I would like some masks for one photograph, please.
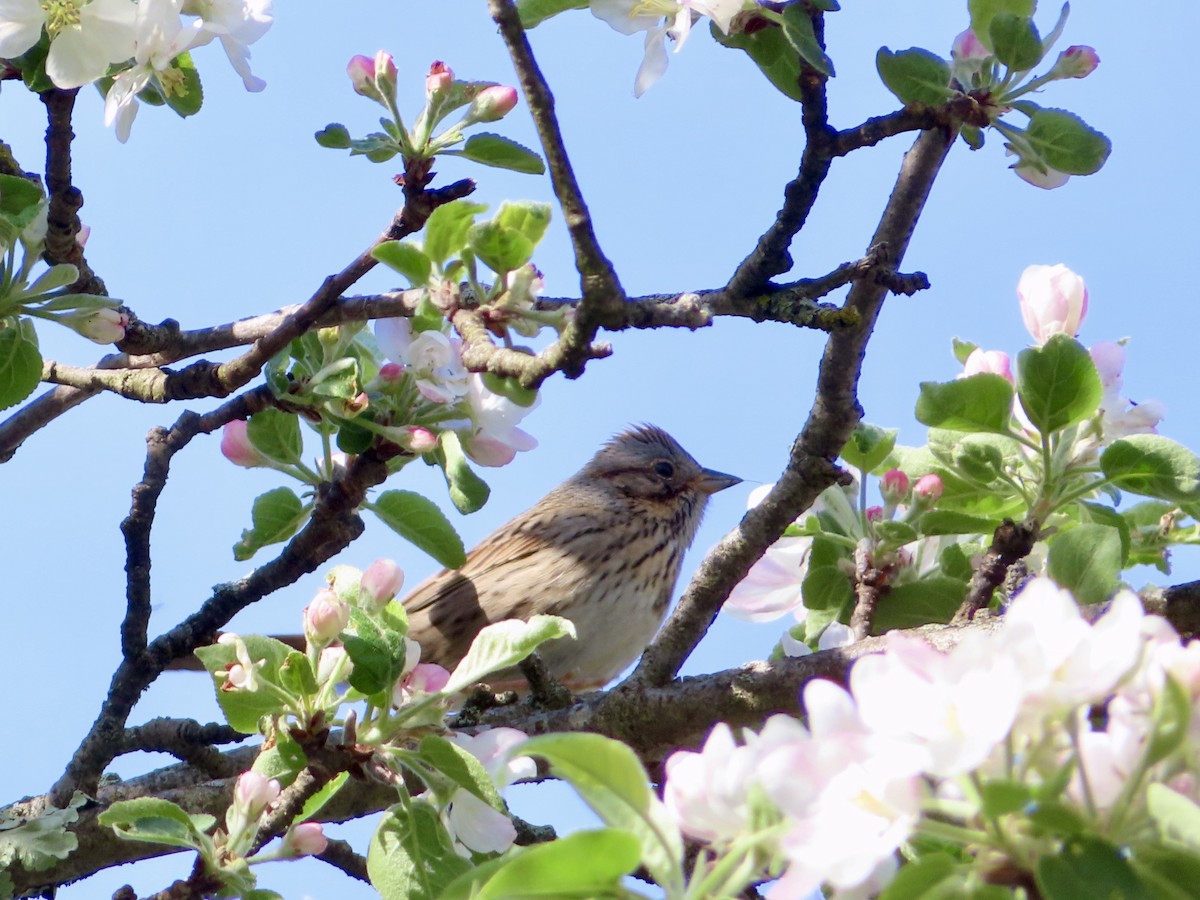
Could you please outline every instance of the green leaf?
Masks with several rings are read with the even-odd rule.
[[[853,585],[840,564],[847,554],[840,545],[826,538],[818,536],[813,539],[809,556],[807,573],[802,583],[802,595],[805,607],[811,610],[840,610],[853,599]]]
[[[252,528],[243,531],[241,539],[233,548],[234,560],[243,561],[249,559],[262,547],[287,540],[298,531],[311,512],[311,506],[304,504],[292,490],[286,487],[279,487],[262,494],[254,500],[252,508]]]
[[[450,883],[471,868],[471,863],[456,853],[451,839],[433,808],[420,800],[409,803],[407,808],[401,804],[394,805],[385,812],[370,844],[367,861],[368,873],[372,884],[384,900],[438,900]]]
[[[653,791],[643,767],[631,748],[617,741],[594,734],[578,732],[542,735],[532,738],[513,750],[514,754],[538,756],[549,762],[551,773],[569,782],[607,825],[627,831],[638,840],[641,860],[656,882],[664,888],[668,896],[679,896],[683,886],[683,842],[678,829]]]
[[[990,36],[992,19],[997,15],[1006,13],[1027,18],[1032,17],[1036,7],[1036,0],[967,0],[970,16],[970,27],[977,37],[989,50],[993,49]]]
[[[0,328],[0,410],[6,409],[22,401],[32,393],[40,382],[42,371],[42,360],[37,344],[27,338],[20,328]]]
[[[934,509],[923,514],[917,522],[921,534],[927,536],[968,534],[989,535],[993,534],[1000,521],[989,517],[977,516],[957,511]]]
[[[1120,898],[1124,900],[1153,900],[1153,895],[1140,879],[1118,849],[1098,838],[1080,837],[1067,843],[1058,854],[1042,856],[1038,861],[1035,876],[1037,886],[1046,900],[1080,900],[1084,898]]]
[[[936,576],[896,586],[879,601],[873,623],[873,633],[880,634],[892,629],[905,629],[932,623],[946,623],[951,619],[966,596],[967,582],[940,576]]]
[[[1103,394],[1103,387],[1098,373],[1088,351],[1075,339],[1064,334],[1056,334],[1041,347],[1031,347],[1021,352],[1018,359],[1018,395],[1026,414],[1044,436],[1087,419],[1098,410]]]
[[[984,782],[980,789],[983,814],[992,820],[1008,814],[1019,812],[1027,807],[1033,799],[1030,787],[1018,781],[998,780]]]
[[[615,828],[577,832],[553,841],[522,849],[510,855],[475,869],[456,880],[442,893],[441,900],[533,900],[539,898],[562,900],[588,900],[629,896],[620,887],[620,880],[638,867],[639,843],[632,834]]]
[[[1079,603],[1086,604],[1098,603],[1106,599],[1119,585],[1122,549],[1120,535],[1116,528],[1097,524],[1084,524],[1060,533],[1050,542],[1048,558],[1048,575],[1063,587],[1070,589]]]
[[[346,127],[338,123],[330,123],[324,128],[314,133],[315,140],[320,146],[331,149],[349,149],[351,145],[351,137]]]
[[[404,671],[407,653],[407,646],[404,633],[388,628],[380,628],[373,619],[359,609],[351,609],[350,630],[342,634],[342,643],[354,666],[348,679],[351,686],[363,694],[370,696],[391,687]]]
[[[457,510],[465,515],[480,510],[490,497],[490,488],[474,471],[470,466],[457,433],[450,431],[442,431],[438,437],[438,446],[435,452],[435,457],[444,474],[450,497]]]
[[[915,412],[916,419],[926,425],[955,431],[1008,433],[1012,409],[1013,386],[1000,375],[985,373],[945,383],[923,382],[920,386],[920,393]]]
[[[1103,525],[1117,529],[1121,542],[1121,569],[1128,567],[1132,541],[1128,522],[1123,515],[1110,507],[1094,502],[1080,501],[1079,506],[1082,513],[1082,522]]]
[[[952,340],[952,347],[953,353],[956,359],[960,364],[964,365],[971,354],[974,350],[978,349],[978,345],[955,337]]]
[[[275,408],[267,408],[251,416],[247,424],[247,436],[251,444],[261,453],[280,463],[295,465],[302,460],[303,445],[298,416]]]
[[[939,56],[921,48],[912,48],[894,53],[885,47],[877,50],[876,65],[879,74],[886,87],[905,105],[919,103],[932,106],[943,102],[954,94],[949,85],[951,78],[949,65]]]
[[[195,654],[213,678],[218,701],[231,727],[244,734],[258,733],[260,718],[279,714],[283,709],[284,701],[275,691],[261,687],[256,690],[230,688],[223,678],[218,678],[216,674],[226,672],[231,664],[238,662],[235,645],[217,643],[195,649]],[[241,637],[252,663],[264,662],[256,669],[260,679],[277,683],[278,672],[293,648],[273,638],[257,635],[246,635]]]
[[[768,26],[753,32],[740,32],[727,35],[714,23],[710,23],[710,32],[717,42],[729,48],[743,50],[777,89],[786,96],[798,102],[802,100],[799,83],[802,67],[800,56],[784,35],[782,28]]]
[[[77,849],[79,839],[67,828],[78,820],[78,811],[89,799],[82,793],[76,790],[65,808],[50,807],[37,816],[15,819],[5,814],[0,814],[0,875],[16,862],[28,871],[42,871],[50,868]],[[4,879],[0,876],[0,897],[12,896],[3,894]]]
[[[296,695],[312,696],[316,694],[318,687],[315,674],[307,657],[304,653],[293,650],[285,660],[280,669],[280,682],[285,689]]]
[[[383,493],[369,506],[384,524],[447,568],[459,568],[465,561],[465,550],[461,539],[450,522],[436,505],[425,497],[410,491],[392,490]]]
[[[475,134],[467,140],[460,150],[442,152],[453,155],[459,155],[471,160],[488,166],[511,170],[527,174],[544,174],[546,165],[537,153],[510,139],[497,134],[487,132]]]
[[[336,795],[349,779],[349,772],[342,772],[334,777],[315,793],[309,797],[296,817],[296,821],[308,821],[315,818],[329,801]]]
[[[166,105],[182,117],[189,117],[199,112],[203,102],[203,91],[199,76],[189,52],[185,51],[174,58],[170,67],[173,71],[171,78],[171,89],[164,97]]]
[[[517,231],[533,245],[537,245],[543,238],[551,220],[551,208],[549,204],[530,201],[504,201],[493,220],[500,226]]]
[[[444,738],[434,735],[427,735],[421,739],[418,752],[420,757],[457,785],[499,812],[508,813],[505,804],[486,770],[477,758],[465,749]]]
[[[493,220],[472,225],[468,233],[467,240],[468,248],[489,268],[498,274],[503,274],[518,268],[528,262],[532,256],[534,244],[517,230],[505,227]]]
[[[816,37],[811,17],[803,4],[790,4],[784,7],[782,15],[782,30],[787,41],[803,60],[814,69],[827,77],[835,76],[833,63]]]
[[[1186,740],[1191,720],[1193,714],[1190,693],[1174,676],[1167,674],[1163,688],[1155,699],[1153,713],[1153,724],[1150,741],[1145,753],[1144,765],[1151,766],[1164,759],[1176,751]],[[1200,853],[1200,811],[1194,823],[1195,827],[1191,834],[1194,841],[1193,849]]]
[[[1072,836],[1084,833],[1089,825],[1074,808],[1056,800],[1043,800],[1037,802],[1035,806],[1029,813],[1030,821],[1044,834],[1060,836]],[[1069,773],[1071,769],[1065,769]]]
[[[12,175],[0,175],[0,216],[12,223],[19,230],[24,228],[36,213],[44,195],[39,185],[29,179]]]
[[[1134,853],[1131,862],[1137,872],[1153,890],[1157,900],[1195,900],[1194,886],[1200,883],[1200,855],[1181,852],[1176,849],[1142,844]],[[1151,790],[1162,786],[1152,785]]]
[[[459,253],[465,248],[467,235],[475,216],[487,210],[487,205],[457,200],[438,207],[432,212],[426,222],[423,250],[436,266],[441,267],[446,260]]]
[[[1066,110],[1035,107],[1031,103],[1022,108],[1034,107],[1025,135],[1027,140],[1045,163],[1052,168],[1071,175],[1090,175],[1102,168],[1111,151],[1111,141],[1102,133],[1092,128],[1078,116]]]
[[[1200,853],[1200,808],[1195,801],[1160,783],[1148,785],[1146,792],[1147,808],[1164,842],[1177,848],[1185,848],[1194,853]]]
[[[284,786],[290,785],[296,777],[309,763],[304,750],[286,728],[274,728],[270,733],[272,745],[261,748],[252,765],[252,770],[263,777],[276,779]]]
[[[847,464],[865,472],[874,472],[886,459],[894,447],[898,431],[894,429],[885,429],[861,421],[856,427],[850,439],[843,447],[840,455]]]
[[[894,547],[899,547],[917,540],[919,535],[916,529],[909,523],[896,520],[885,520],[875,523],[874,530],[881,543]]]
[[[939,569],[944,576],[966,583],[971,579],[974,571],[967,552],[960,543],[951,543],[940,551],[938,558]]]
[[[521,385],[518,379],[512,376],[501,377],[489,372],[484,372],[481,376],[485,386],[491,391],[504,397],[525,408],[531,408],[536,401],[538,396],[537,389],[526,388]]]
[[[44,294],[72,284],[79,278],[78,268],[72,264],[62,263],[51,267],[27,287],[24,292],[26,298]],[[39,310],[46,311],[59,308],[79,308],[84,305],[79,301],[92,295],[73,294],[39,305]],[[118,305],[115,301],[109,301],[103,306],[112,307]]]
[[[1194,502],[1200,499],[1200,459],[1185,447],[1167,438],[1154,434],[1140,434],[1114,441],[1100,456],[1100,466],[1105,476],[1118,488],[1135,493],[1176,502]]]
[[[136,799],[115,802],[99,815],[98,822],[101,826],[112,828],[117,836],[127,840],[138,841],[188,848],[198,848],[201,844],[201,835],[215,825],[216,819],[210,815],[202,814],[191,815],[173,802],[161,798],[144,797]]]
[[[1013,71],[1026,71],[1036,66],[1045,54],[1040,35],[1029,16],[1021,16],[1010,13],[1001,13],[994,16],[989,26],[989,36],[991,40],[991,47],[998,60]]]
[[[442,693],[451,694],[460,691],[482,680],[488,675],[511,667],[525,658],[544,642],[563,637],[575,638],[575,627],[568,619],[547,615],[533,615],[528,621],[506,620],[488,625],[477,634],[468,652],[452,673]]]
[[[422,287],[428,283],[432,272],[432,262],[422,249],[407,241],[389,241],[376,246],[371,253],[372,257],[405,276],[413,287]]]
[[[590,0],[517,0],[517,8],[524,28],[531,29],[552,17],[569,10],[587,8]]]
[[[919,900],[941,896],[938,887],[949,882],[961,882],[962,872],[960,863],[947,853],[935,852],[922,855],[914,860],[908,862],[899,869],[895,877],[885,890],[879,896],[879,900]]]

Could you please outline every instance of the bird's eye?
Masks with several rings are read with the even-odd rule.
[[[658,461],[654,467],[654,471],[660,476],[664,478],[669,478],[673,476],[674,472],[674,467],[670,462],[664,461]]]

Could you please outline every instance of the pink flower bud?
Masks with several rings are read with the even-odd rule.
[[[247,432],[247,421],[239,419],[228,422],[223,428],[220,448],[223,455],[234,464],[245,467],[259,467],[265,465],[265,457],[250,443]]]
[[[369,397],[365,392],[361,392],[346,402],[346,412],[351,415],[356,415],[364,411],[369,405]]]
[[[464,118],[464,124],[497,121],[509,113],[515,106],[517,102],[517,91],[511,86],[494,85],[486,88],[478,94],[472,102]]]
[[[914,499],[924,506],[933,506],[941,497],[944,489],[943,482],[938,475],[930,473],[919,478],[913,488]]]
[[[974,59],[983,59],[993,55],[983,44],[970,28],[957,35],[952,44],[951,53],[954,58],[963,60]]]
[[[96,343],[105,344],[114,343],[123,339],[129,322],[129,316],[117,309],[101,308],[68,323],[80,334]]]
[[[1072,338],[1077,334],[1087,311],[1088,295],[1083,279],[1063,264],[1053,266],[1039,265],[1030,266],[1023,272],[1017,288],[1023,321],[1030,334],[1040,346],[1056,334],[1065,334]]]
[[[979,374],[998,374],[1010,383],[1014,383],[1011,367],[1011,361],[1008,355],[1001,351],[985,351],[977,347],[967,358],[964,364],[963,375],[968,377]]]
[[[431,64],[426,81],[426,90],[427,100],[432,100],[445,94],[451,87],[454,77],[453,71],[441,61],[436,61]]]
[[[383,364],[380,369],[378,375],[380,379],[389,382],[394,382],[399,380],[403,377],[405,369],[403,365],[393,362]]]
[[[321,645],[329,644],[345,629],[349,621],[350,611],[348,605],[329,589],[321,589],[305,611],[305,633],[309,641]]]
[[[875,522],[882,521],[884,516],[884,509],[880,506],[872,506],[865,509],[865,514],[867,522]]]
[[[325,851],[328,841],[323,832],[322,824],[314,822],[306,822],[294,826],[287,831],[284,840],[284,853],[296,857],[319,854]]]
[[[430,430],[419,427],[410,427],[408,431],[408,439],[405,447],[415,454],[420,455],[430,452],[437,447],[437,436]]]
[[[397,70],[392,55],[384,50],[378,50],[374,60],[374,74],[375,86],[383,97],[394,103],[396,96]]]
[[[238,777],[234,791],[234,803],[243,810],[248,818],[255,818],[279,796],[281,789],[279,780],[269,779],[254,771],[247,771]]]
[[[349,62],[347,66],[347,73],[351,80],[354,90],[361,95],[377,99],[379,95],[374,83],[375,71],[375,64],[374,60],[363,55],[355,55]]]
[[[396,596],[403,584],[404,578],[403,570],[392,560],[384,558],[375,561],[364,571],[361,581],[361,589],[372,604],[380,608]]]
[[[910,487],[909,477],[900,469],[891,469],[884,473],[881,479],[881,493],[886,501],[893,504],[902,501],[908,494]]]
[[[1091,74],[1097,67],[1100,61],[1097,52],[1093,47],[1077,45],[1069,47],[1060,54],[1051,72],[1059,77],[1078,78],[1083,78]]]
[[[81,248],[85,248],[91,232],[91,227],[87,225],[82,225],[75,236],[75,243]]]
[[[401,706],[410,701],[415,696],[421,694],[436,693],[442,690],[449,681],[450,673],[440,665],[428,663],[421,663],[416,665],[406,677],[397,682],[393,692],[393,703],[397,706]]]

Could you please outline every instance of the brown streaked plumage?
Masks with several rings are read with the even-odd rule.
[[[656,427],[643,425],[614,437],[579,471],[522,514],[497,529],[469,553],[464,567],[440,572],[423,582],[404,599],[412,638],[422,644],[422,660],[453,668],[466,652],[477,631],[491,622],[540,614],[562,615],[575,623],[578,639],[560,639],[543,646],[541,653],[551,674],[577,689],[602,686],[618,674],[644,651],[664,618],[684,554],[693,539],[709,496],[741,480],[700,466],[670,435]]]

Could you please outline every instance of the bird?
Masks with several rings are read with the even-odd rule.
[[[687,548],[692,544],[710,495],[739,483],[742,479],[703,467],[664,429],[641,424],[611,438],[584,467],[522,513],[497,529],[468,553],[464,566],[439,572],[418,585],[403,601],[409,624],[409,637],[421,644],[423,660],[453,670],[483,626],[505,619],[526,619],[537,614],[560,615],[575,624],[576,639],[559,638],[539,648],[548,674],[575,691],[603,687],[641,655],[664,620]]]
[[[554,639],[538,648],[548,675],[573,690],[591,690],[609,683],[644,652],[664,620],[679,575],[682,559],[694,538],[711,495],[742,482],[740,478],[703,467],[664,429],[645,424],[632,427],[608,440],[585,466],[525,511],[498,528],[467,553],[465,563],[457,569],[444,569],[423,581],[402,600],[408,619],[408,637],[421,645],[421,662],[438,664],[452,671],[466,654],[477,633],[491,623],[549,613],[572,621],[577,636]],[[303,648],[303,636],[283,636],[282,641]],[[500,673],[499,680],[489,679],[493,687],[516,674]]]

